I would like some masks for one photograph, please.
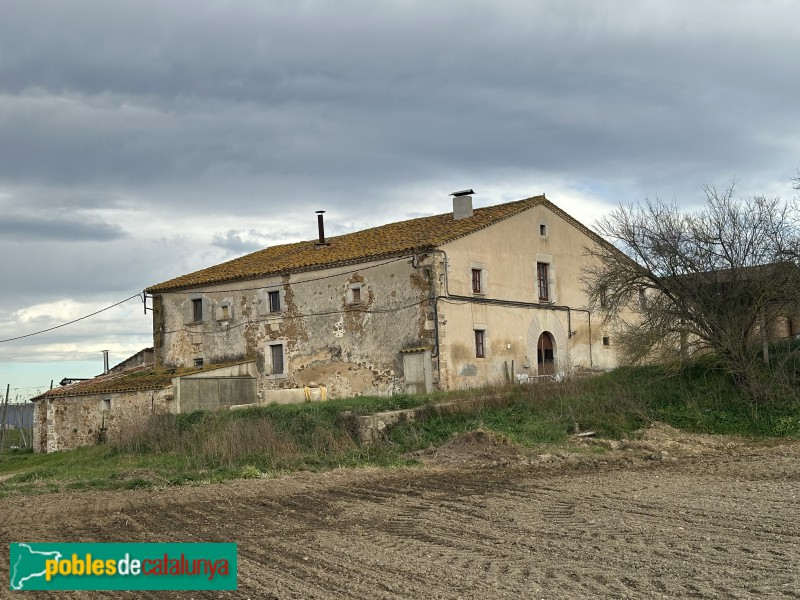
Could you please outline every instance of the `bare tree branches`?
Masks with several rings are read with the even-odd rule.
[[[582,272],[582,283],[592,303],[615,328],[615,341],[624,358],[631,362],[676,359],[709,350],[718,356],[737,381],[752,385],[755,356],[770,338],[791,336],[791,316],[800,317],[800,213],[796,203],[758,196],[740,202],[734,198],[734,182],[722,191],[711,185],[705,187],[706,207],[694,212],[681,212],[676,205],[657,200],[619,208],[597,223],[598,232],[612,244],[587,247],[584,252],[595,260]]]

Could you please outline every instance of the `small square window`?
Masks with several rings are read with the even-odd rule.
[[[539,226],[540,236],[546,236],[547,234],[547,228],[546,224],[540,224]]]
[[[220,320],[226,320],[230,319],[230,305],[225,304],[220,306],[219,317]]]
[[[202,368],[204,363],[204,359],[202,358],[195,358],[194,361],[194,367],[197,368]]]
[[[203,321],[203,300],[199,298],[192,300],[192,309],[193,321],[198,323]]]
[[[472,280],[472,293],[479,294],[483,293],[482,276],[482,269],[471,268]]]
[[[603,336],[602,341],[603,346],[610,346],[610,338],[607,336]]]
[[[352,302],[353,304],[357,304],[361,303],[361,288],[359,287],[353,287],[352,289],[351,287],[352,295]]]
[[[474,330],[475,338],[475,344],[476,358],[485,358],[485,330]]]
[[[268,297],[269,313],[277,313],[281,312],[280,291],[269,291],[268,293]]]
[[[112,399],[108,398],[102,400],[102,410],[105,411],[110,411],[111,409],[111,400]]]

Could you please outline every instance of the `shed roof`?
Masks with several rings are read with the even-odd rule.
[[[145,365],[127,370],[123,372],[111,372],[100,375],[92,379],[54,388],[31,399],[34,402],[42,399],[141,391],[165,389],[170,386],[173,378],[210,370],[214,370],[249,361],[249,360],[207,366],[200,368],[155,369],[152,365]]]

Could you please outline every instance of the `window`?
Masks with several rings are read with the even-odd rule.
[[[202,298],[192,299],[192,314],[194,322],[203,322],[203,302]]]
[[[540,236],[544,236],[543,237],[547,235],[547,225],[543,223],[539,225]]]
[[[105,411],[110,411],[111,409],[111,399],[109,398],[107,399],[103,399],[102,402],[102,410]]]
[[[280,375],[284,374],[284,348],[283,344],[273,344],[269,346],[271,363],[271,375]]]
[[[218,320],[223,321],[231,319],[232,310],[230,304],[226,302],[227,303],[220,304],[218,308]]]
[[[364,290],[364,283],[355,283],[353,284],[349,284],[345,292],[345,302],[349,305],[356,305],[361,304],[365,297]]]
[[[607,336],[603,336],[602,341],[603,346],[610,346],[610,338]]]
[[[276,290],[277,291],[268,291],[268,304],[270,313],[277,313],[281,312],[280,292]]]
[[[643,309],[646,308],[647,304],[647,300],[645,291],[643,288],[638,290],[638,301],[639,307]]]
[[[199,369],[203,367],[204,362],[203,358],[195,358],[194,361],[194,367]]]
[[[538,293],[540,301],[549,301],[550,297],[549,292],[549,265],[546,263],[537,263],[537,271]]]
[[[482,276],[482,269],[471,268],[472,278],[472,293],[479,294],[483,293]]]
[[[485,330],[474,330],[475,338],[475,342],[476,358],[485,358]]]
[[[599,297],[600,307],[603,308],[607,307],[607,288],[605,287],[601,287],[599,293]]]

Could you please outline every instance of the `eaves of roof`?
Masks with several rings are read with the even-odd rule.
[[[210,371],[251,361],[245,360],[212,365],[201,368],[156,369],[151,366],[143,366],[119,373],[109,373],[98,376],[90,380],[81,381],[65,386],[54,388],[31,399],[34,402],[44,399],[94,395],[101,394],[157,390],[170,387],[173,378],[198,373],[202,371]]]
[[[449,213],[392,223],[327,239],[327,245],[319,245],[316,240],[274,246],[204,269],[151,286],[144,291],[154,294],[232,282],[296,273],[409,255],[413,253],[428,251],[447,243],[471,234],[537,206],[546,207],[598,243],[614,247],[596,233],[540,195],[509,203],[475,209],[471,217],[457,220]]]
[[[393,223],[326,239],[326,245],[320,245],[314,240],[270,247],[221,264],[175,278],[149,287],[144,291],[154,294],[211,285],[315,270],[402,256],[433,249],[443,244],[475,232],[538,205],[551,203],[542,195],[509,203],[475,209],[472,217],[456,220],[448,213]]]

